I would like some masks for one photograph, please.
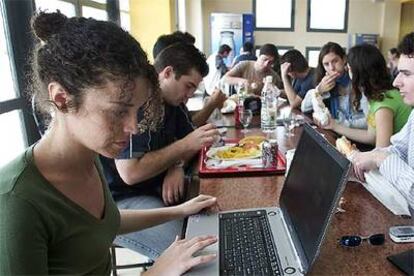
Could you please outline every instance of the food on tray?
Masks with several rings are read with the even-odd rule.
[[[330,113],[328,109],[323,102],[323,99],[321,95],[316,90],[311,94],[312,98],[313,114],[313,118],[321,124],[321,126],[325,126],[329,123],[329,119]]]
[[[239,145],[247,144],[251,144],[260,145],[266,138],[263,136],[247,136],[239,141]]]
[[[337,139],[336,142],[336,147],[338,150],[340,152],[346,156],[348,158],[350,158],[355,151],[357,151],[356,147],[344,136],[341,136],[343,137]]]
[[[256,145],[251,143],[239,144],[241,143],[237,144],[237,145],[218,150],[213,154],[213,157],[224,160],[236,159],[253,158],[260,157],[261,155],[261,149],[260,145]]]

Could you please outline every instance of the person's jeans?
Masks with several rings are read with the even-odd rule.
[[[148,257],[154,261],[165,249],[169,247],[174,240],[176,236],[181,234],[183,224],[183,220],[174,220],[166,223],[139,231],[117,236],[114,243],[123,247],[130,249]],[[165,206],[161,198],[155,195],[141,195],[134,197],[128,198],[117,201],[117,205],[120,210],[125,209],[146,209],[161,208]]]

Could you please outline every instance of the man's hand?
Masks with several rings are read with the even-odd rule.
[[[284,62],[286,63],[283,63],[280,65],[281,73],[282,78],[286,78],[288,77],[288,73],[291,66],[292,65],[288,62]]]
[[[212,106],[212,107],[220,109],[222,108],[224,103],[227,98],[227,97],[221,90],[217,89],[215,89],[211,95],[211,96],[208,101],[207,104],[211,104]]]
[[[204,147],[204,146],[208,146],[212,144],[214,142],[215,136],[219,135],[219,132],[217,128],[212,124],[206,124],[206,125],[199,127],[182,139],[182,141],[185,145],[186,149],[193,151],[198,151]]]
[[[179,203],[183,200],[184,196],[185,189],[184,184],[184,171],[182,167],[171,166],[168,170],[163,182],[162,189],[162,195],[163,201],[166,206],[174,205]]]
[[[352,157],[352,161],[354,169],[354,172],[357,178],[361,181],[365,181],[364,173],[371,170],[376,169],[380,166],[383,161],[387,158],[389,154],[386,150],[377,149],[369,152],[356,152]]]

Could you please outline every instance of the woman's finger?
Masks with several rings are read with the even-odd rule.
[[[194,253],[199,251],[208,246],[217,242],[217,237],[212,236],[204,239],[202,239],[193,244],[189,249],[191,254],[195,254]]]
[[[218,256],[215,254],[210,254],[208,255],[201,255],[190,259],[189,263],[188,264],[188,268],[187,270],[191,269],[193,267],[210,262],[216,258]]]
[[[186,240],[185,245],[186,248],[190,248],[195,244],[204,241],[204,240],[213,239],[216,241],[217,241],[217,237],[216,236],[208,235],[202,235],[204,236],[199,236],[191,238],[190,240]]]
[[[192,200],[194,200],[198,202],[199,202],[207,200],[214,198],[216,198],[210,195],[199,194],[201,195],[199,195]]]

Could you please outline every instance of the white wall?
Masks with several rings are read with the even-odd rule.
[[[381,39],[381,49],[384,53],[390,48],[398,44],[399,29],[400,23],[401,4],[399,0],[385,0],[381,1],[365,0],[349,0],[348,33],[336,33],[306,32],[307,8],[307,0],[295,0],[295,30],[292,32],[270,31],[255,31],[255,44],[260,45],[267,43],[273,43],[278,46],[293,46],[305,54],[305,47],[320,47],[328,41],[334,41],[347,48],[349,33],[372,33],[379,34]],[[202,9],[204,48],[205,53],[210,55],[210,22],[209,17],[211,13],[216,12],[239,13],[252,13],[253,0],[202,0]]]

